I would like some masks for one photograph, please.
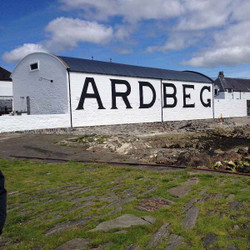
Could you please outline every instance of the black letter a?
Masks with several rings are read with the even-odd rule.
[[[83,107],[85,99],[86,98],[95,98],[97,101],[98,105],[98,109],[105,109],[103,105],[97,88],[95,83],[94,78],[92,78],[86,77],[84,85],[81,96],[78,106],[76,110],[79,110],[84,109]],[[91,82],[94,93],[87,93],[87,88],[88,90],[89,82],[90,84]]]

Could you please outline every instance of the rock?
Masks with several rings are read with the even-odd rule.
[[[218,149],[213,151],[215,152],[213,153],[218,154],[224,154],[225,152],[220,149]]]
[[[226,250],[238,250],[238,248],[230,244],[228,244]]]
[[[130,152],[133,148],[132,144],[130,143],[123,143],[121,147],[117,148],[116,151],[118,154],[129,154]]]
[[[169,235],[169,233],[170,223],[165,223],[165,224],[161,226],[159,230],[155,233],[147,246],[147,248],[153,248],[157,247],[160,242]]]
[[[234,210],[238,210],[240,208],[241,204],[241,203],[237,201],[233,201],[230,205],[231,209]]]
[[[129,245],[126,249],[127,250],[135,250],[139,249],[139,245],[137,244],[131,244],[133,245]]]
[[[199,195],[201,196],[205,194],[206,193],[206,189],[204,189],[200,191]]]
[[[133,215],[127,214],[125,214],[113,220],[108,221],[100,223],[97,227],[89,231],[99,231],[97,230],[105,231],[109,231],[110,229],[117,228],[128,228],[132,226],[141,225],[149,225],[155,223],[155,219],[151,217],[147,216],[143,217],[137,217]]]
[[[210,233],[208,234],[207,234],[205,238],[203,239],[204,247],[207,249],[208,248],[216,242],[218,237],[214,234]]]
[[[237,225],[234,225],[233,229],[235,230],[239,230],[241,228]]]
[[[102,250],[110,246],[112,243],[108,242],[104,244],[100,246],[99,246],[96,248],[91,248],[97,250]]]
[[[75,250],[88,248],[88,246],[91,241],[91,239],[85,239],[77,238],[72,240],[71,240],[60,246],[55,249],[56,250],[69,250],[67,249]]]
[[[112,203],[106,206],[107,208],[117,206],[121,206],[127,203],[137,200],[137,198],[135,197],[127,197],[129,198],[120,199],[122,200],[115,201]]]
[[[182,197],[184,196],[191,191],[191,187],[189,186],[197,184],[199,181],[200,180],[196,177],[194,177],[192,178],[187,181],[181,184],[183,185],[175,187],[174,187],[168,190],[170,194],[176,197]]]
[[[209,193],[207,194],[199,200],[199,203],[203,203],[207,200],[213,197],[213,194]]]
[[[217,193],[214,198],[215,200],[219,200],[223,198],[223,194],[221,193]]]
[[[174,250],[178,248],[180,244],[181,245],[183,242],[183,237],[178,235],[172,234],[171,234],[168,245],[166,249],[167,250]]]
[[[180,186],[174,187],[168,190],[169,193],[173,196],[178,197],[182,197],[184,196],[191,191],[191,187],[190,186],[182,185],[184,186]]]
[[[219,161],[215,163],[212,167],[212,168],[217,169],[219,169],[223,164],[222,165],[221,161]]]
[[[197,201],[197,199],[195,198],[191,200],[183,207],[182,211],[184,212],[190,209]]]
[[[247,155],[249,150],[249,148],[247,147],[243,147],[239,148],[237,153],[243,155]]]
[[[114,210],[110,211],[107,215],[108,216],[116,214],[121,212],[122,211],[122,207],[119,207]]]
[[[152,192],[156,191],[158,188],[158,186],[154,185],[152,186],[147,190],[141,193],[140,195],[143,196]]]
[[[227,200],[229,200],[230,201],[234,199],[235,195],[234,194],[230,194],[227,198]]]
[[[190,230],[191,229],[194,227],[199,214],[199,208],[197,207],[193,207],[189,209],[187,213],[185,218],[182,223],[183,228]]]
[[[173,201],[162,198],[148,198],[150,199],[145,199],[141,201],[140,202],[135,208],[141,211],[145,211],[150,212],[155,211],[167,206],[171,205],[173,202]]]
[[[49,236],[56,233],[61,233],[69,229],[77,226],[81,226],[86,225],[89,220],[93,218],[93,216],[88,216],[90,217],[86,217],[78,220],[67,222],[69,223],[64,223],[56,225],[55,227],[51,229],[46,232],[46,236]]]

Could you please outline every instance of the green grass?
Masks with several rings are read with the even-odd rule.
[[[70,162],[66,164],[49,164],[37,162],[4,160],[0,160],[0,168],[6,179],[6,188],[8,192],[8,216],[2,237],[10,239],[6,249],[29,249],[36,246],[41,246],[45,249],[53,249],[74,238],[91,238],[91,246],[99,246],[109,242],[107,249],[124,249],[128,246],[135,243],[139,245],[141,249],[145,249],[153,234],[166,222],[171,223],[170,232],[183,237],[185,242],[178,249],[203,249],[203,239],[209,232],[217,235],[218,239],[214,246],[225,250],[228,243],[236,246],[240,249],[248,249],[249,225],[249,215],[250,211],[249,200],[250,194],[249,190],[250,178],[228,175],[216,175],[200,173],[195,174],[199,179],[199,184],[192,186],[192,192],[181,198],[172,197],[168,192],[169,188],[177,186],[191,178],[188,173],[189,169],[176,172],[164,173],[138,170],[133,168],[118,167]],[[156,224],[145,226],[134,226],[121,233],[116,229],[106,232],[88,232],[102,222],[116,218],[124,214],[132,214],[138,216],[153,216],[156,220]],[[202,189],[206,189],[206,193],[222,193],[222,198],[216,201],[212,197],[203,203],[196,204],[200,209],[199,217],[195,226],[192,230],[186,230],[182,228],[182,221],[186,215],[181,211],[185,204],[194,198],[203,198],[199,194]],[[136,210],[135,207],[141,199],[156,197],[170,199],[176,203],[154,212],[144,212]],[[74,227],[60,233],[46,236],[46,232],[59,224],[63,224],[83,218],[88,216],[93,216],[84,226]],[[112,202],[102,199],[109,195],[117,195],[121,199],[132,196],[138,199],[124,204],[121,211],[115,214],[108,214],[116,208],[103,207]],[[242,202],[238,210],[231,210],[230,205],[231,201],[226,199],[229,194],[234,194],[234,201]],[[85,207],[77,207],[77,198],[82,202],[88,202],[91,197],[92,203]],[[156,249],[165,249],[168,243],[167,237]],[[157,185],[157,190],[144,195],[141,193]],[[127,189],[131,192],[130,196],[126,194]],[[18,193],[11,195],[12,191]],[[219,185],[224,181],[224,186]],[[212,211],[216,212],[209,215]]]

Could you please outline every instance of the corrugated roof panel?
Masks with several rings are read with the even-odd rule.
[[[213,81],[208,77],[199,73],[195,72],[186,72],[170,70],[154,68],[128,65],[110,62],[104,62],[93,60],[84,59],[68,57],[57,56],[67,64],[72,72],[78,72],[91,73],[112,75],[127,76],[131,77],[150,78],[168,80],[182,81],[191,82],[197,82],[212,83]]]

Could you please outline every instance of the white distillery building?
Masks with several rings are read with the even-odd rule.
[[[230,78],[225,77],[223,72],[219,72],[218,78],[214,81],[215,97],[214,101],[215,111],[215,118],[221,117],[239,117],[250,116],[250,79],[246,79]]]
[[[162,69],[142,67],[115,63],[66,57],[61,57],[39,52],[28,55],[18,63],[12,74],[14,97],[14,110],[34,115],[49,114],[67,114],[72,127],[83,126],[151,122],[200,119],[213,118],[214,114],[213,99],[213,81],[208,77],[200,73],[187,71],[182,72]]]
[[[10,113],[12,110],[13,95],[12,86],[12,81],[10,77],[11,73],[7,70],[1,67],[0,68],[0,115]]]

